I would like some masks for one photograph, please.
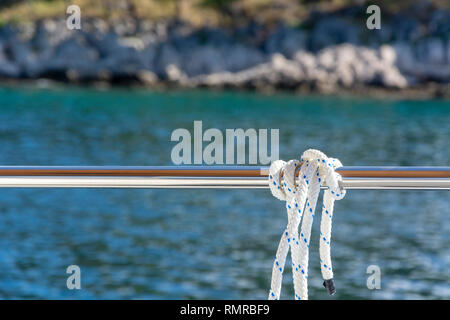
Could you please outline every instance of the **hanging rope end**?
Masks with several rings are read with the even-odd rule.
[[[326,279],[328,280],[324,280],[323,285],[326,289],[329,295],[334,295],[336,292],[335,286],[334,284],[334,280],[332,279]]]

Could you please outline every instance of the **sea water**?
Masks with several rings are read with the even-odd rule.
[[[271,196],[269,190],[176,190],[100,189],[0,189],[0,298],[123,299],[139,298],[160,299],[266,299],[269,290],[272,266],[279,239],[287,221],[283,203]],[[172,165],[170,156],[174,143],[170,141],[171,132],[178,128],[192,128],[194,120],[201,120],[205,128],[231,129],[236,128],[279,129],[279,155],[284,160],[296,158],[307,148],[317,148],[351,166],[411,165],[450,166],[450,101],[374,99],[356,97],[312,96],[203,91],[154,91],[117,89],[102,91],[79,88],[38,89],[30,87],[10,87],[0,88],[0,165]],[[350,190],[343,201],[336,202],[332,238],[332,256],[337,293],[332,299],[439,299],[450,298],[450,193],[446,191],[384,191]],[[310,246],[309,289],[311,299],[329,299],[322,285],[318,252],[318,218],[317,214]],[[66,268],[75,264],[81,269],[81,290],[68,290]],[[380,268],[381,289],[368,289],[368,268],[374,265]],[[286,266],[282,298],[293,299],[290,269]]]

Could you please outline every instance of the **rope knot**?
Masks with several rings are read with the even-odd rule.
[[[340,183],[342,179],[341,175],[335,171],[338,168],[343,166],[339,160],[335,158],[329,158],[322,152],[318,150],[312,149],[308,149],[302,154],[302,159],[312,162],[316,161],[319,168],[318,171],[318,175],[323,176],[324,180],[322,184],[326,184],[331,195],[335,200],[343,199],[346,193],[345,189],[341,188]]]
[[[278,199],[286,202],[286,208],[288,216],[288,223],[280,241],[273,267],[271,289],[268,299],[279,299],[281,290],[282,277],[287,253],[291,249],[292,264],[295,294],[296,299],[303,300],[308,298],[307,291],[309,244],[311,229],[319,193],[322,186],[326,185],[323,201],[322,211],[320,249],[321,269],[325,287],[331,295],[335,292],[330,254],[331,236],[331,225],[334,205],[334,201],[342,199],[346,192],[340,185],[342,178],[335,170],[343,165],[338,159],[329,158],[319,150],[309,149],[304,152],[300,160],[291,160],[287,162],[279,160],[273,162],[269,170],[269,183],[272,194]],[[300,222],[302,223],[300,233],[299,228]]]

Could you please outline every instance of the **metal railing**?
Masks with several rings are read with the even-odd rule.
[[[260,166],[0,166],[0,187],[9,188],[115,188],[268,188],[268,167]],[[348,166],[337,169],[343,178],[342,187],[348,189],[411,189],[428,190],[445,189],[450,190],[450,167],[354,167]]]

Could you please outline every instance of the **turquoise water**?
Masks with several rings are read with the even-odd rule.
[[[268,292],[273,258],[286,220],[283,203],[272,197],[268,190],[201,190],[1,189],[0,194],[0,298],[70,298],[229,299],[265,299]],[[268,95],[241,93],[190,91],[156,92],[114,90],[0,88],[0,165],[170,165],[171,133],[176,128],[192,129],[194,120],[203,120],[203,128],[280,128],[280,158],[285,159],[297,158],[304,149],[313,147],[339,158],[346,165],[430,165],[449,166],[450,106],[449,101],[410,101],[372,100],[359,98],[307,97],[286,94]],[[337,293],[332,299],[383,299],[450,298],[450,252],[449,193],[444,191],[350,191],[344,200],[337,203],[334,219],[332,252]],[[329,299],[321,283],[318,252],[318,224],[315,220],[311,243],[309,288],[312,299]],[[66,289],[66,267],[73,264],[79,265],[82,272],[82,290]],[[381,290],[368,290],[366,269],[370,264],[381,267]],[[290,271],[287,267],[282,298],[293,298]]]

